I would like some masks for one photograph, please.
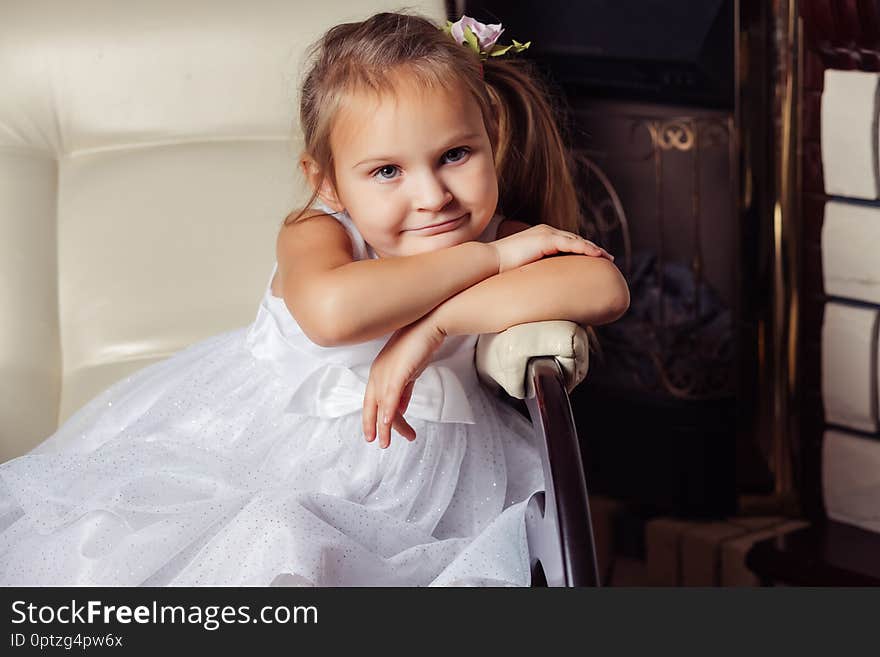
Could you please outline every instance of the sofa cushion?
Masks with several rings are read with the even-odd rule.
[[[0,251],[0,294],[4,316],[0,329],[0,462],[31,449],[83,404],[119,378],[199,340],[252,322],[273,263],[276,231],[287,214],[307,195],[295,162],[298,153],[297,96],[306,48],[332,25],[399,8],[398,2],[329,2],[201,0],[136,3],[107,0],[48,0],[38,3],[6,3],[0,25]],[[439,22],[445,18],[443,1],[408,4]]]

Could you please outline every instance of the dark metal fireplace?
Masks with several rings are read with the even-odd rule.
[[[621,200],[624,222],[602,221],[597,237],[623,256],[621,267],[631,290],[631,307],[620,321],[598,329],[602,353],[593,359],[589,379],[573,395],[593,489],[665,510],[690,515],[729,515],[736,508],[736,339],[734,327],[738,270],[733,117],[720,110],[664,106],[645,102],[575,99],[572,105],[581,137],[580,150],[608,176]]]
[[[540,3],[470,2],[458,9],[485,22],[503,22],[511,37],[534,42],[528,53],[567,102],[570,140],[575,150],[591,238],[612,251],[631,288],[631,307],[615,324],[597,328],[602,353],[593,355],[589,376],[571,395],[590,489],[664,513],[704,517],[731,515],[755,500],[776,498],[790,485],[780,427],[773,378],[781,366],[772,356],[781,346],[774,318],[780,302],[779,238],[783,210],[774,173],[779,153],[780,78],[785,58],[774,45],[778,39],[775,9],[768,3],[727,0],[625,0],[573,3],[545,0]]]

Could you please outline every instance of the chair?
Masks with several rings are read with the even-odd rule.
[[[199,340],[250,323],[274,257],[275,235],[281,218],[306,197],[294,170],[300,144],[292,142],[302,53],[329,25],[399,7],[391,1],[315,3],[219,0],[159,0],[149,3],[90,2],[86,13],[76,1],[54,0],[38,4],[5,2],[0,27],[0,243],[0,296],[5,317],[0,328],[0,462],[22,454],[53,433],[72,413],[112,383]],[[580,328],[564,321],[554,327],[525,325],[479,341],[488,366],[481,374],[527,402],[538,435],[547,440],[545,469],[549,492],[532,500],[528,530],[536,569],[541,565],[549,585],[595,583],[595,564],[583,476],[566,394],[585,374],[586,352],[580,345],[577,359],[571,347]],[[412,6],[437,20],[445,19],[444,2],[423,0]],[[568,351],[553,347],[567,335]]]
[[[511,399],[524,399],[540,446],[546,492],[535,495],[529,502],[526,521],[531,560],[533,585],[562,586],[599,586],[598,566],[586,485],[578,438],[569,401],[568,394],[586,375],[589,361],[587,337],[583,328],[574,323],[565,321],[546,321],[515,326],[498,334],[479,336],[476,353],[477,372],[489,388],[502,389]]]

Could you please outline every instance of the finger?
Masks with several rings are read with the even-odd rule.
[[[593,257],[600,257],[608,259],[613,262],[615,259],[613,255],[604,250],[599,249],[601,250],[597,253],[589,254]]]
[[[378,433],[380,448],[387,448],[390,444],[391,421],[394,416],[384,406],[380,404],[380,411],[381,421]]]
[[[598,249],[600,256],[605,257],[611,260],[612,261],[614,260],[614,256],[609,252],[605,249],[597,245],[593,245]]]
[[[604,249],[593,242],[576,233],[567,231],[557,230],[557,234],[561,237],[562,241],[557,243],[557,249],[561,251],[568,251],[580,253],[590,256],[608,257],[612,262],[615,258]]]
[[[565,244],[572,246],[581,245],[586,243],[595,246],[594,244],[579,234],[567,231],[557,231],[558,236],[563,239]]]
[[[379,430],[380,447],[385,448],[390,444],[391,423],[398,411],[401,397],[401,390],[395,387],[388,386],[379,405],[380,410],[381,422]]]
[[[551,243],[556,252],[563,252],[584,253],[586,246],[583,241],[578,238],[574,235],[560,231]]]
[[[606,250],[593,242],[584,238],[581,238],[587,247],[591,254],[603,257],[606,257],[613,261],[615,257]]]
[[[395,429],[409,441],[413,441],[416,437],[416,433],[412,426],[405,420],[404,416],[411,398],[413,389],[414,381],[411,381],[404,387],[398,409],[392,422],[392,428]]]
[[[379,435],[377,427],[379,408],[378,403],[374,403],[371,410],[368,415],[369,419],[369,424],[365,438],[369,443],[375,441]]]
[[[362,416],[363,432],[367,442],[372,442],[376,436],[376,428],[377,402],[373,393],[373,387],[369,384],[365,393],[364,406]]]
[[[414,429],[405,419],[402,413],[398,412],[395,417],[392,423],[392,426],[398,433],[411,442],[415,440],[416,436],[416,433]]]

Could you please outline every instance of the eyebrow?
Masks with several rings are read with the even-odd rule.
[[[394,156],[377,156],[365,159],[356,164],[352,168],[354,169],[360,167],[365,164],[392,161],[402,159]],[[451,144],[477,138],[481,135],[477,133],[468,133],[460,135],[449,140],[447,143]]]

